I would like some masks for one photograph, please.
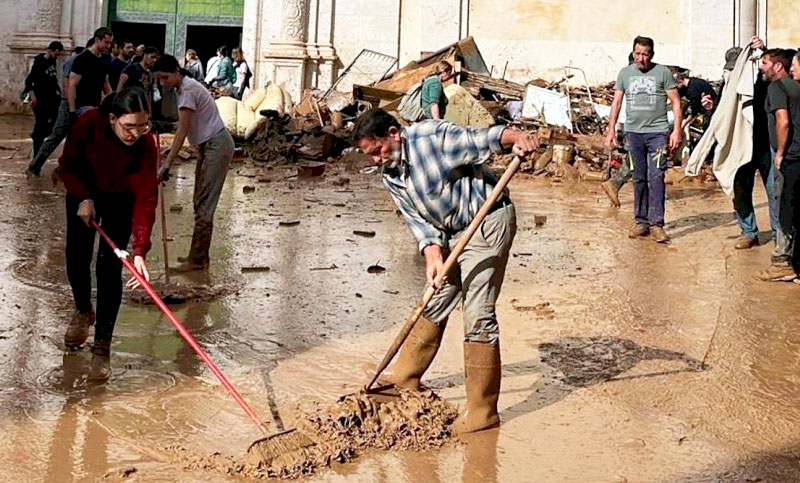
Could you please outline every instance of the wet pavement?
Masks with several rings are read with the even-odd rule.
[[[743,253],[732,248],[737,229],[730,202],[719,190],[695,184],[670,188],[666,229],[674,238],[669,247],[625,237],[632,211],[631,187],[623,188],[622,209],[611,209],[596,184],[571,185],[520,177],[511,184],[520,223],[499,304],[504,372],[500,428],[427,452],[373,451],[314,476],[319,481],[558,481],[591,482],[800,481],[800,388],[798,286],[756,282],[751,276],[768,263],[771,243]],[[194,453],[240,456],[259,433],[155,307],[128,301],[121,308],[112,349],[113,378],[103,386],[86,384],[89,351],[64,352],[61,341],[72,307],[63,267],[63,197],[47,177],[28,180],[22,174],[30,148],[26,117],[1,117],[0,122],[0,200],[5,208],[0,215],[0,427],[3,434],[0,450],[8,458],[0,472],[0,481],[240,481],[240,477],[183,468],[171,448],[180,447]],[[291,169],[259,170],[240,164],[231,171],[217,213],[210,274],[170,278],[173,283],[230,287],[224,296],[175,306],[176,313],[263,418],[290,426],[300,407],[312,401],[328,402],[366,382],[365,368],[379,360],[423,289],[422,263],[413,241],[376,176],[360,174],[350,163],[339,162],[323,178],[299,179]],[[452,404],[464,404],[460,316],[457,312],[426,380]],[[166,191],[167,205],[183,207],[167,213],[171,263],[189,249],[193,165],[181,165]],[[156,283],[164,279],[159,226],[148,262]],[[760,186],[756,197],[760,224],[767,227],[766,203]],[[548,215],[544,226],[534,226],[533,214]],[[367,273],[375,262],[386,268],[384,273]],[[375,231],[374,238],[355,235],[355,230]]]

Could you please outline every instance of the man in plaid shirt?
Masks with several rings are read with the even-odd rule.
[[[445,254],[477,213],[498,181],[486,164],[494,153],[511,147],[516,155],[526,155],[538,148],[538,139],[530,134],[498,126],[479,130],[460,127],[441,120],[425,120],[403,130],[391,115],[379,109],[373,109],[360,117],[354,135],[356,146],[381,166],[383,181],[417,241],[425,260],[427,283],[432,284],[443,268]],[[501,367],[498,328],[495,306],[502,284],[510,247],[516,231],[515,208],[506,192],[496,203],[458,259],[458,263],[426,308],[421,319],[417,322],[387,376],[387,381],[399,387],[419,390],[421,377],[430,365],[438,350],[449,314],[461,300],[465,331],[464,347],[467,394],[466,408],[453,425],[456,433],[466,433],[498,426],[497,404],[500,388]]]

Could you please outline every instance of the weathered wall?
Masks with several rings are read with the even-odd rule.
[[[7,46],[12,42],[12,38],[17,22],[17,16],[13,14],[0,15],[0,45],[3,49],[0,53],[0,91],[2,95],[0,99],[0,112],[13,112],[22,108],[17,94],[22,90],[24,75],[20,73],[25,70],[25,64],[22,56],[11,53]],[[18,2],[14,0],[0,0],[0,11],[10,13],[15,12],[18,8]]]
[[[772,0],[767,3],[767,17],[768,27],[767,42],[769,47],[787,47],[796,48],[800,47],[800,3],[796,0]]]

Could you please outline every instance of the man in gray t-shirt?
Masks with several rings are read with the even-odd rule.
[[[615,95],[610,116],[606,143],[609,148],[616,148],[616,126],[623,99],[626,101],[625,142],[629,162],[633,165],[635,226],[628,235],[633,238],[650,234],[657,242],[666,243],[669,239],[663,228],[664,222],[665,189],[664,176],[670,151],[678,148],[682,140],[681,124],[682,118],[680,99],[674,78],[666,67],[652,63],[654,52],[654,41],[647,37],[636,36],[633,46],[633,63],[622,69],[619,74],[615,86]],[[667,117],[667,99],[671,100],[674,117],[674,126],[671,133]]]

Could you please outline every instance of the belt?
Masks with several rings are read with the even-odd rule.
[[[508,207],[508,206],[512,205],[512,203],[508,196],[504,196],[504,197],[496,201],[492,207],[487,214],[490,214],[502,208]]]

